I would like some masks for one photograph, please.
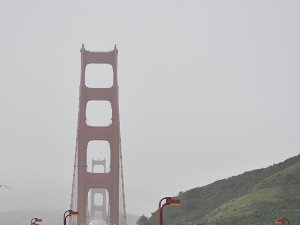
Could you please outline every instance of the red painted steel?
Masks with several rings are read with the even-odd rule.
[[[87,203],[89,190],[93,188],[102,188],[107,189],[109,198],[108,201],[109,220],[110,224],[115,225],[119,225],[119,202],[120,198],[119,194],[120,164],[120,136],[119,113],[118,95],[117,70],[117,58],[118,52],[116,46],[112,51],[106,52],[92,52],[85,50],[84,46],[82,46],[81,53],[81,79],[80,88],[79,111],[78,119],[77,142],[76,169],[74,177],[76,176],[77,182],[77,210],[79,213],[77,220],[77,225],[87,225]],[[93,173],[87,172],[87,150],[88,142],[93,140],[104,140],[109,142],[110,146],[111,167],[109,173]],[[106,127],[94,127],[86,125],[86,110],[87,102],[91,100],[101,100],[110,101],[112,109],[112,123]],[[95,64],[111,64],[113,71],[113,86],[109,88],[88,88],[85,84],[85,70],[87,65],[92,63]],[[72,192],[73,198],[76,193]]]
[[[126,206],[125,201],[126,203],[125,198],[124,178],[123,165],[123,161],[122,152],[120,148],[120,159],[121,173],[121,177],[122,193],[122,201],[123,199],[122,203],[123,215],[121,223],[121,225],[127,225],[127,217]],[[121,138],[120,140],[120,147],[121,145]]]

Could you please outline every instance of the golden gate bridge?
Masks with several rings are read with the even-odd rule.
[[[118,80],[118,76],[117,71],[118,67],[118,51],[116,45],[112,51],[104,52],[96,52],[88,51],[82,44],[81,53],[81,67],[78,116],[74,166],[70,209],[79,212],[78,216],[71,217],[69,221],[69,225],[100,225],[104,224],[115,225],[127,225],[126,220],[126,211],[122,157],[121,144],[119,111]],[[112,86],[108,87],[88,87],[86,84],[86,68],[92,64],[104,64],[112,67]],[[87,106],[90,102],[99,103],[105,102],[110,108],[111,114],[111,119],[109,124],[104,126],[94,126],[87,123]],[[92,143],[96,143],[99,158],[90,160],[87,156],[90,147]],[[109,159],[103,158],[101,152],[103,147],[108,145],[109,153]],[[95,166],[102,167],[101,171],[95,170]],[[92,169],[88,170],[88,164],[92,164]],[[98,112],[97,116],[101,117],[101,112]],[[107,165],[109,161],[110,165]]]

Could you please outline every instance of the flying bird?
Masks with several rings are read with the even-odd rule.
[[[5,185],[1,185],[0,183],[0,188],[4,187],[11,190],[13,189]]]

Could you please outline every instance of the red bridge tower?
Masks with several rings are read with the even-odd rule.
[[[82,45],[81,52],[81,70],[80,93],[77,132],[77,136],[75,160],[73,179],[71,201],[71,209],[79,211],[79,215],[71,223],[78,225],[87,225],[89,222],[89,214],[94,214],[95,208],[88,212],[88,195],[89,190],[93,199],[94,192],[91,190],[105,190],[108,194],[108,200],[105,196],[105,201],[108,201],[107,205],[108,217],[108,223],[112,225],[126,225],[126,219],[124,187],[123,179],[122,162],[120,139],[119,110],[118,97],[117,62],[118,51],[116,47],[111,51],[107,52],[95,52],[87,51]],[[110,167],[109,172],[97,173],[93,173],[93,171],[87,171],[87,149],[90,141],[104,141],[108,142],[110,150]],[[111,87],[107,88],[91,88],[86,86],[86,67],[90,64],[107,64],[112,66],[113,76],[113,83]],[[107,126],[92,126],[87,124],[86,119],[86,112],[88,101],[109,101],[111,108],[111,123]],[[119,223],[119,216],[123,213],[123,220]],[[123,207],[123,212],[119,210],[121,204]],[[106,208],[101,210],[106,213]],[[120,186],[122,192],[120,195]],[[101,116],[101,111],[98,115]],[[103,200],[104,203],[104,195]]]

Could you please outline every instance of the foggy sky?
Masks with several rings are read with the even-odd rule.
[[[158,202],[162,197],[200,186],[254,169],[268,166],[299,154],[300,109],[299,105],[300,61],[299,1],[260,0],[180,1],[96,0],[83,1],[75,0],[29,1],[1,0],[0,5],[0,69],[1,73],[0,90],[1,109],[0,114],[0,184],[10,185],[15,190],[0,189],[0,211],[15,209],[69,209],[76,134],[80,75],[80,49],[83,42],[87,50],[98,51],[110,51],[116,43],[119,51],[119,90],[121,130],[127,209],[129,213],[150,215],[157,207]]]

